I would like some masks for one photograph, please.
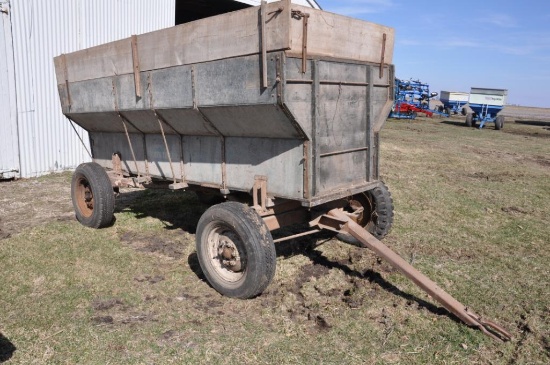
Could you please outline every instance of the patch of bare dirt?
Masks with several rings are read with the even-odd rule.
[[[174,237],[168,237],[150,234],[146,234],[136,231],[132,232],[125,232],[120,235],[120,241],[132,246],[136,251],[148,253],[155,253],[175,259],[179,259],[183,257],[184,249],[181,242]]]
[[[75,219],[70,196],[70,173],[50,175],[36,179],[4,180],[0,180],[0,239],[5,239],[19,233],[24,229],[55,221],[62,221]]]
[[[103,299],[97,298],[91,302],[91,306],[96,313],[90,318],[91,322],[97,325],[125,325],[144,322],[156,321],[155,315],[151,313],[147,313],[132,311],[130,306],[126,305],[120,298],[115,298]]]

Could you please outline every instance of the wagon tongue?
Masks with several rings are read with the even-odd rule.
[[[488,320],[484,319],[462,304],[442,289],[433,281],[417,270],[396,253],[377,239],[366,230],[354,221],[342,209],[333,209],[319,219],[313,222],[321,228],[347,232],[361,243],[362,247],[369,248],[388,262],[448,310],[468,325],[477,328],[487,335],[496,340],[506,341],[511,340],[512,335],[502,327]]]

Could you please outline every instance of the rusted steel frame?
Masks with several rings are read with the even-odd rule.
[[[74,127],[74,122],[69,116],[65,115],[65,117],[69,120],[70,124],[73,129],[75,133],[78,137],[82,144],[82,145],[90,157],[92,160],[93,158],[92,153],[89,151],[82,138],[76,129],[75,125]]]
[[[265,176],[256,175],[252,191],[253,203],[253,207],[261,212],[265,212],[267,209],[267,177]]]
[[[308,222],[310,215],[308,211],[302,208],[294,210],[263,217],[263,219],[267,226],[270,231],[271,231],[287,226],[295,224]]]
[[[381,58],[379,72],[379,78],[382,78],[384,74],[385,55],[385,50],[387,37],[386,33],[383,33],[382,47],[381,52]]]
[[[357,82],[339,81],[325,80],[321,80],[320,79],[319,84],[324,85],[332,85],[353,86],[369,86],[369,84],[365,82]],[[289,79],[285,81],[290,84],[312,84],[313,80],[312,80]],[[388,86],[386,85],[382,85],[386,87]]]
[[[157,118],[159,125],[159,126],[164,143],[170,167],[172,174],[174,184],[178,183],[176,177],[169,148],[162,123],[162,121],[154,109],[153,111],[154,113]]]
[[[167,122],[162,116],[158,114],[154,104],[153,89],[152,74],[150,71],[147,76],[148,90],[150,107],[158,121],[161,133],[164,143],[173,179],[173,184],[169,185],[171,189],[179,189],[187,187],[183,173],[183,140],[180,134],[180,148],[181,156],[180,165],[182,176],[180,176],[182,182],[178,184],[174,169],[170,151],[165,134],[163,123],[165,124],[176,133],[178,133],[176,129]]]
[[[137,97],[141,98],[142,95],[141,90],[141,80],[139,59],[137,39],[137,35],[131,35],[131,42],[132,56],[133,64],[134,78],[135,86],[135,92]]]
[[[119,110],[118,99],[118,95],[115,80],[115,78],[112,78],[112,85],[114,101],[114,107],[116,112],[122,123],[125,133],[129,146],[135,166],[137,175],[139,180],[141,176],[136,158],[130,136],[129,137],[128,129],[126,123],[131,123],[121,114]],[[144,139],[144,149],[146,154],[145,139]],[[147,167],[147,161],[145,161],[146,165]]]
[[[310,199],[305,201],[301,201],[302,206],[308,208],[316,207],[317,206],[337,200],[349,197],[366,191],[371,190],[381,185],[380,181],[372,181],[368,182],[363,182],[356,184],[349,185],[348,187],[330,191],[314,196]]]
[[[310,149],[310,141],[304,141],[303,148],[304,163],[303,164],[303,196],[307,199],[311,198],[310,185],[310,154],[311,156]]]
[[[267,1],[262,0],[260,8],[260,15],[261,47],[262,71],[262,88],[268,88],[267,71],[267,46],[266,41],[267,43],[266,28],[266,13]]]
[[[312,63],[312,77],[313,81],[312,86],[312,154],[311,158],[312,162],[312,189],[311,196],[317,195],[320,184],[320,129],[319,125],[320,121],[319,112],[320,85],[319,80],[319,61],[315,59]]]
[[[135,166],[138,177],[139,178],[141,174],[140,173],[136,157],[134,151],[130,136],[129,137],[128,129],[126,123],[127,122],[126,118],[121,115],[121,113],[117,111],[117,113],[122,122],[125,132],[125,133],[129,146],[132,156]]]
[[[337,227],[341,230],[350,234],[360,242],[363,247],[370,249],[388,262],[448,310],[468,325],[477,328],[485,334],[496,340],[506,341],[511,339],[511,334],[500,326],[490,321],[485,320],[466,307],[441,288],[434,282],[411,265],[396,253],[373,236],[366,230],[347,216],[342,209],[333,209],[328,212],[326,216],[335,218],[332,227]]]
[[[362,151],[369,150],[369,147],[361,147],[359,148],[358,148],[343,150],[331,152],[323,153],[318,156],[322,157],[325,157],[332,156],[336,155]]]
[[[72,103],[69,86],[68,73],[67,63],[65,54],[61,54],[61,61],[63,70],[64,80],[66,91],[67,97],[68,109],[70,112],[72,104]]]
[[[289,236],[288,236],[273,240],[274,243],[277,243],[305,236],[310,235],[321,232],[323,230],[318,229],[315,229],[301,233]]]
[[[297,121],[295,117],[288,107],[285,102],[286,68],[286,57],[284,52],[281,52],[275,56],[276,62],[276,70],[277,74],[276,78],[277,102],[279,106],[285,115],[295,128],[300,134],[300,138],[304,139],[308,139],[307,133],[304,132],[301,125]]]
[[[374,79],[374,67],[370,66],[367,66],[366,77],[368,83],[366,97],[366,143],[369,148],[367,152],[366,165],[365,167],[366,169],[367,180],[371,182],[374,178],[373,174],[374,169],[373,162],[374,156],[373,151],[374,153],[374,133],[373,126],[375,117],[373,107],[374,102],[373,101],[374,87],[373,83]]]
[[[198,106],[196,86],[196,78],[195,65],[191,65],[191,70],[192,91],[193,105],[193,109],[198,113],[205,125],[211,128],[215,133],[220,138],[222,146],[221,151],[221,158],[222,162],[221,164],[222,182],[220,192],[225,195],[230,193],[227,187],[227,179],[226,156],[226,143],[225,138],[222,134],[208,118],[201,111]]]
[[[308,31],[308,22],[310,14],[308,13],[304,13],[298,10],[291,10],[291,16],[296,19],[302,19],[302,24],[303,22],[302,29],[302,73],[305,74],[307,70],[307,53]]]

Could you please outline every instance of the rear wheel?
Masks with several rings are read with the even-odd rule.
[[[111,224],[113,220],[114,214],[115,199],[112,185],[106,171],[98,164],[93,162],[79,165],[73,174],[71,186],[71,197],[77,220],[84,225],[93,228],[102,228]]]
[[[504,122],[504,117],[502,116],[497,116],[495,122],[495,129],[497,130],[501,130],[503,128]]]
[[[211,207],[202,215],[197,226],[196,239],[197,254],[202,271],[213,288],[223,295],[244,299],[254,297],[262,293],[271,281],[275,273],[276,263],[276,255],[275,248],[271,234],[263,220],[255,210],[246,205],[235,202],[226,202]]]
[[[473,114],[470,113],[466,115],[466,118],[465,123],[467,127],[472,127],[473,123]]]
[[[358,214],[357,223],[363,227],[378,239],[382,239],[388,234],[391,229],[394,214],[393,207],[393,201],[389,190],[386,185],[382,183],[381,185],[371,190],[352,196],[349,202],[350,209]],[[346,233],[339,233],[337,237],[342,241],[353,244],[358,244],[358,240]]]
[[[449,116],[451,116],[451,110],[449,108],[445,108],[444,111],[444,113],[448,115]]]

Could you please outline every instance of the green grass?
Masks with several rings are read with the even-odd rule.
[[[436,119],[419,119],[415,121],[389,120],[381,135],[381,171],[395,202],[395,223],[385,242],[467,306],[506,327],[515,337],[510,343],[499,343],[447,316],[427,295],[370,252],[332,240],[319,246],[305,238],[280,246],[275,279],[262,296],[246,301],[221,297],[200,278],[194,244],[194,227],[205,208],[191,192],[135,191],[118,198],[115,225],[98,231],[83,227],[73,219],[68,194],[70,174],[54,175],[38,179],[0,184],[1,223],[12,230],[12,236],[0,241],[0,333],[0,362],[11,343],[16,349],[6,364],[277,364],[546,364],[550,362],[549,238],[550,194],[550,131],[541,126],[507,123],[500,133],[490,127],[481,131]]]

